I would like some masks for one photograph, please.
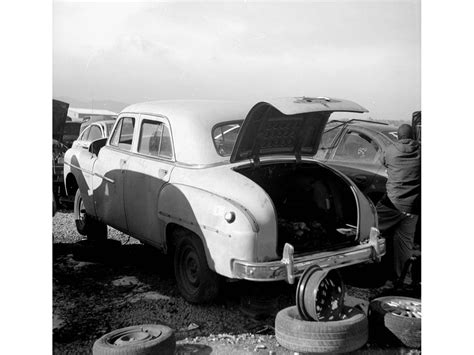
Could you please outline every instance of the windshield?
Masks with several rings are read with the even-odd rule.
[[[241,125],[243,121],[239,121],[237,122],[227,123],[223,123],[218,125],[213,128],[212,135],[214,145],[219,155],[224,156],[230,156],[236,141]]]

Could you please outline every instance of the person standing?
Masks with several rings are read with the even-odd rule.
[[[388,147],[381,159],[387,171],[386,193],[378,203],[376,207],[378,215],[379,229],[381,233],[387,240],[387,257],[388,266],[391,270],[389,278],[390,283],[399,280],[405,265],[412,255],[413,245],[417,223],[421,210],[421,147],[418,141],[414,140],[412,126],[403,123],[398,129],[398,141]]]

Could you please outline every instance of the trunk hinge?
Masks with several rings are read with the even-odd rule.
[[[260,160],[258,156],[257,155],[253,157],[253,163],[254,167],[259,167],[260,163]]]
[[[301,161],[301,155],[299,152],[295,154],[296,162],[296,163],[300,163]]]

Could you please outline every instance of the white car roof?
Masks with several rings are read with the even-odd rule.
[[[193,165],[205,165],[228,161],[230,157],[222,157],[216,151],[212,137],[212,129],[216,124],[224,122],[244,120],[247,114],[252,107],[252,103],[248,102],[209,100],[169,100],[165,101],[157,101],[134,104],[123,109],[120,115],[131,113],[157,115],[165,116],[169,121],[174,145],[176,162]]]

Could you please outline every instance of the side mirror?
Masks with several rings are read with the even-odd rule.
[[[100,149],[106,144],[107,140],[107,138],[101,138],[91,142],[89,148],[89,152],[96,156],[98,156]]]

